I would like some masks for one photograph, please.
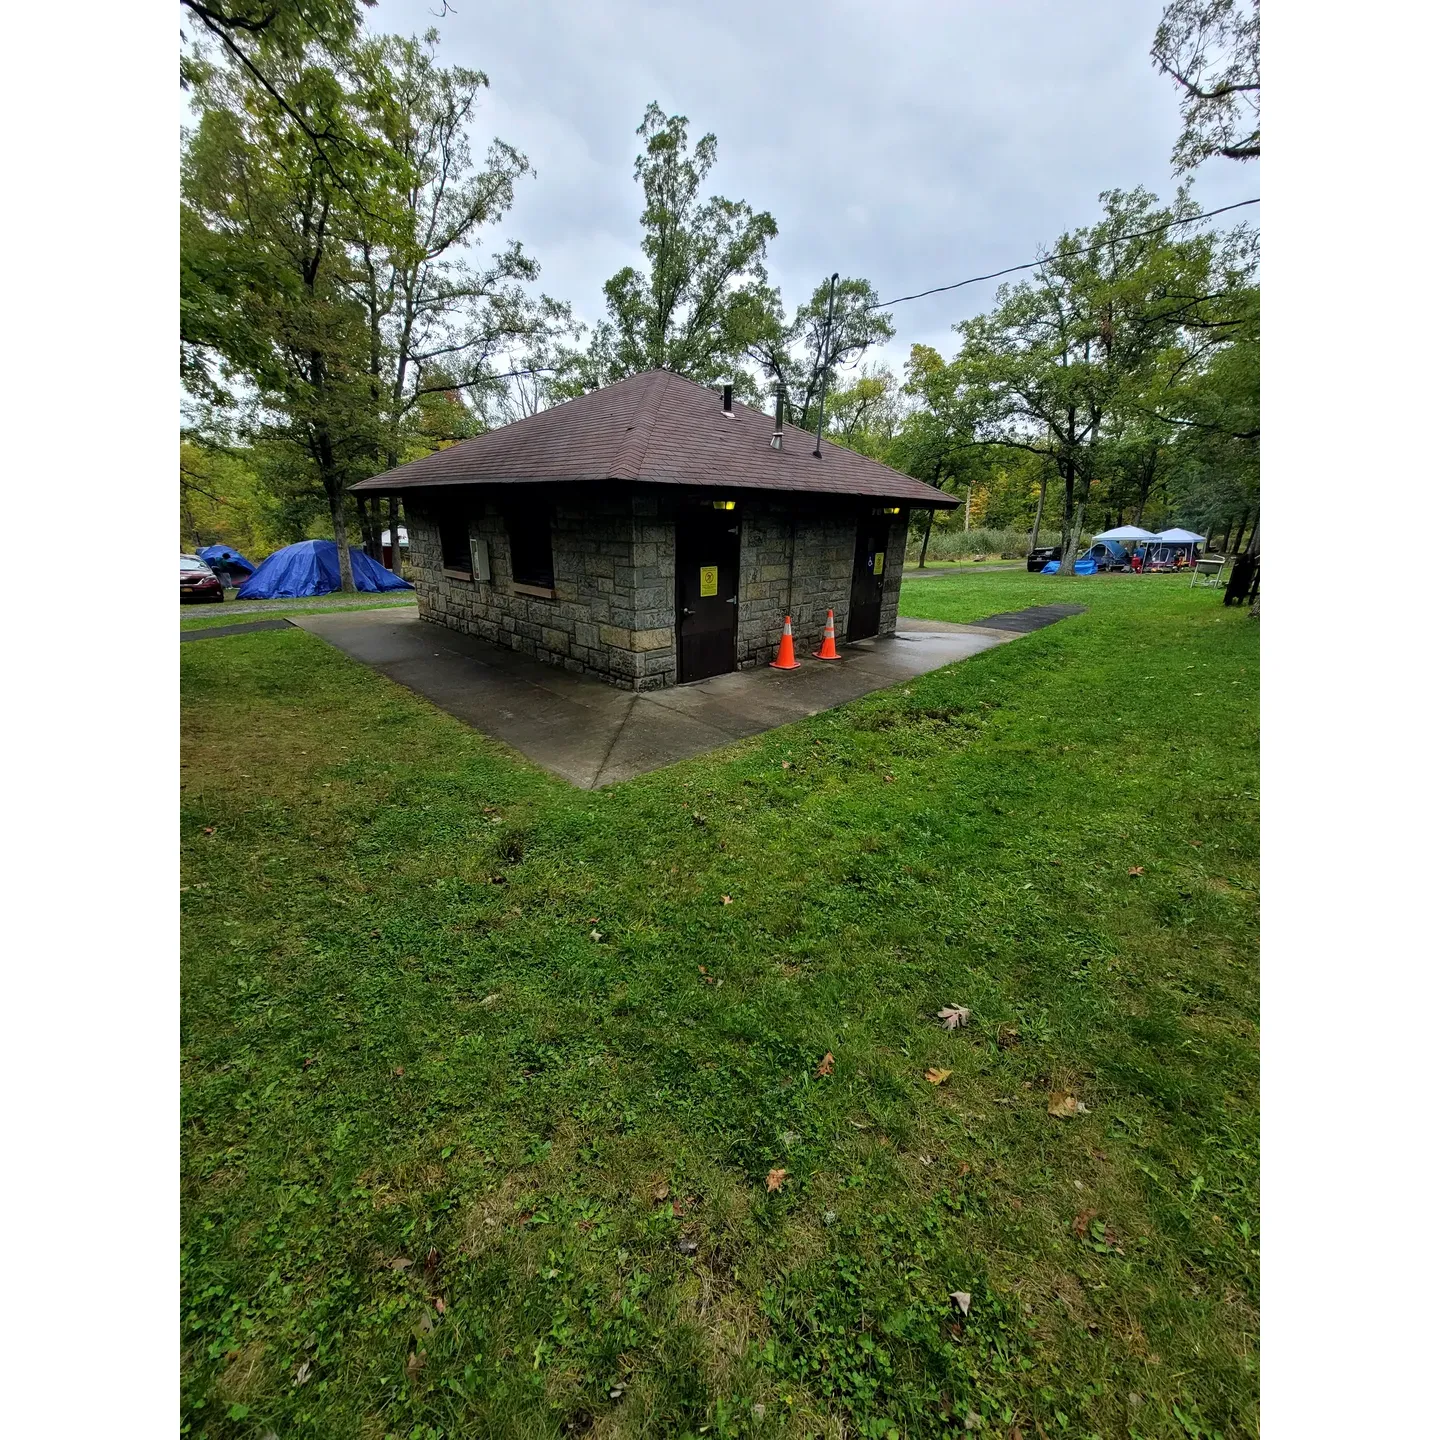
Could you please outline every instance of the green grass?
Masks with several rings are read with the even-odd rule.
[[[309,601],[292,599],[271,601],[247,601],[217,606],[182,606],[179,629],[185,630],[244,623],[256,620],[303,614],[310,615],[364,609],[412,606],[416,603],[414,594],[377,596],[374,600],[354,602],[347,604],[325,604],[322,597]]]
[[[1008,1436],[1231,1437],[1258,1433],[1257,625],[1187,584],[988,573],[909,585],[901,612],[962,621],[1038,601],[1078,598],[1090,612],[896,689],[603,792],[573,791],[299,630],[183,648],[182,1411],[190,1436]],[[934,1013],[951,1001],[972,1008],[970,1026],[945,1033]],[[1088,1113],[1052,1119],[1046,1097],[1074,1093]],[[947,1296],[971,1294],[964,1320]]]

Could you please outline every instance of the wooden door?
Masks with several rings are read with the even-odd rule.
[[[885,517],[865,517],[859,523],[852,581],[847,638],[852,641],[876,635],[879,630],[885,559],[890,523]]]
[[[676,620],[678,680],[685,683],[732,671],[736,662],[739,556],[739,512],[697,508],[682,513],[676,523]]]

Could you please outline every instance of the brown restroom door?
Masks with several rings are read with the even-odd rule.
[[[861,520],[858,528],[849,615],[847,638],[852,641],[876,635],[879,631],[884,565],[889,532],[889,520],[882,517],[868,517]]]
[[[738,600],[739,544],[739,518],[736,510],[697,509],[679,515],[676,536],[676,597],[678,682],[685,683],[732,671],[735,667]]]

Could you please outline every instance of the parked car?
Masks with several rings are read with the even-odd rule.
[[[180,596],[182,604],[188,601],[216,603],[223,603],[225,597],[222,583],[208,564],[197,556],[182,553],[180,559]]]
[[[1052,561],[1058,562],[1061,557],[1062,549],[1059,545],[1034,549],[1029,552],[1027,559],[1027,571],[1033,573],[1041,571],[1046,564]]]

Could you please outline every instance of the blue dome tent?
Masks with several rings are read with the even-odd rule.
[[[239,589],[238,599],[267,599],[300,597],[328,594],[340,590],[340,581],[337,546],[333,540],[307,540],[286,547],[269,556]],[[355,586],[361,592],[393,591],[413,588],[409,583],[385,569],[357,548],[349,550]]]
[[[227,575],[236,584],[254,574],[258,567],[239,552],[231,547],[223,545],[210,545],[196,552],[217,574]]]

